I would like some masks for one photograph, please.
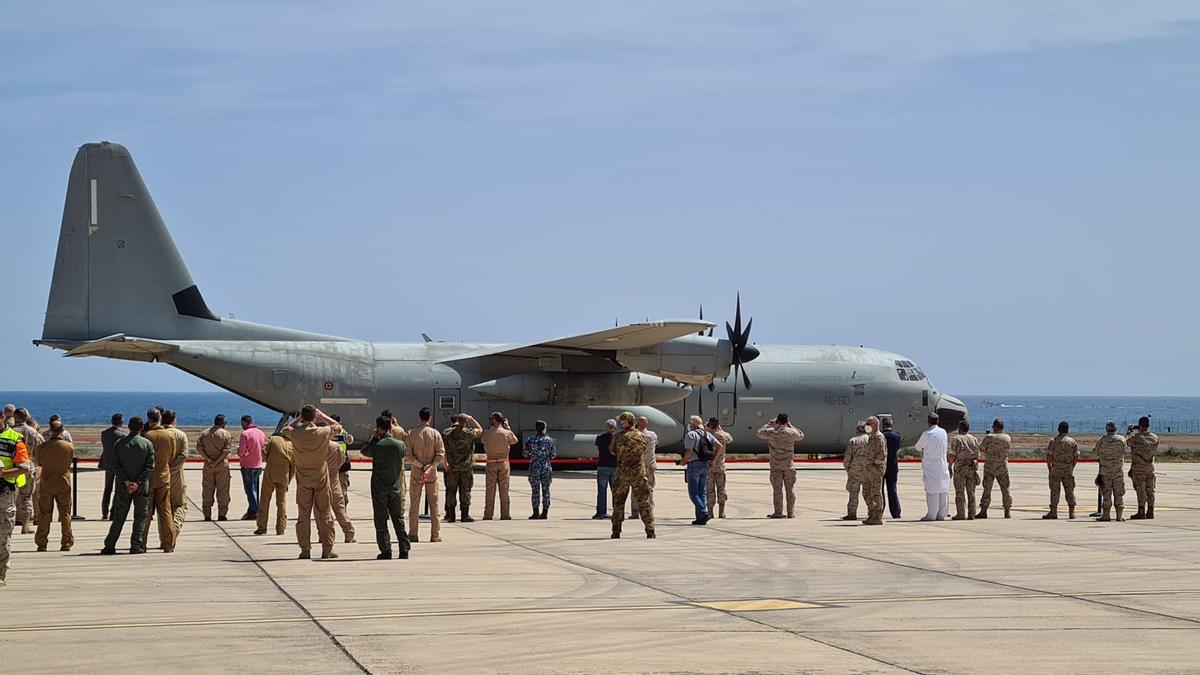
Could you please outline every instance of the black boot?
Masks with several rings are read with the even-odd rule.
[[[542,509],[540,516],[540,519],[547,519],[548,515],[549,508],[549,504]]]
[[[468,509],[462,509],[460,521],[464,523],[469,523],[474,522],[474,518],[470,517]]]
[[[451,523],[456,523],[455,513],[451,510],[447,510],[445,514],[445,518],[446,522]]]
[[[536,509],[534,509],[532,515],[528,518],[531,519],[540,519],[541,517],[539,511]]]
[[[987,511],[986,507],[982,507],[974,518],[979,519],[987,519]]]
[[[1146,519],[1154,519],[1154,499],[1147,500],[1146,515]]]

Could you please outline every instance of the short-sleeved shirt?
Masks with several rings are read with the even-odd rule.
[[[267,440],[265,434],[256,426],[252,425],[242,431],[239,438],[238,445],[239,467],[247,469],[263,469],[262,450]]]
[[[617,460],[615,456],[611,451],[611,446],[613,438],[612,432],[606,432],[596,437],[595,444],[598,450],[597,461],[599,467],[617,467]]]
[[[685,451],[691,451],[692,453],[688,463],[701,461],[697,448],[701,445],[701,439],[706,438],[711,445],[714,456],[720,441],[711,433],[704,429],[693,429],[686,434],[684,440],[684,447]]]

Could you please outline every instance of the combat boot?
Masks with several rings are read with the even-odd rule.
[[[400,548],[397,557],[400,559],[405,559],[405,560],[409,558],[409,549]]]
[[[340,556],[330,548],[329,550],[323,551],[321,555],[321,559],[336,559]]]
[[[612,532],[610,536],[611,539],[620,539],[621,537],[621,533],[619,532]]]
[[[1042,519],[1050,520],[1053,519],[1058,519],[1057,510],[1055,509],[1042,516]]]
[[[1004,518],[1007,519],[1011,519],[1011,507],[1005,505],[1004,510]]]
[[[1116,520],[1119,522],[1123,522],[1126,520],[1123,516],[1123,507],[1118,507],[1116,510]]]
[[[532,514],[528,519],[540,519],[541,517],[539,511],[535,509]]]
[[[980,508],[979,512],[975,516],[976,519],[987,519],[987,510],[984,506],[984,508]]]
[[[725,505],[726,504],[723,503],[719,504],[719,518],[722,519],[726,518],[725,511]]]
[[[33,524],[27,521],[22,525],[21,534],[33,534],[35,530]]]
[[[1146,519],[1154,519],[1154,500],[1152,499],[1147,501],[1146,515]]]
[[[849,513],[840,519],[846,521],[854,521],[858,520],[857,515]]]
[[[1111,522],[1110,511],[1106,509],[1102,511],[1100,517],[1096,518],[1098,522]]]
[[[456,523],[455,513],[451,510],[447,510],[445,514],[445,518],[446,522],[451,523]]]
[[[1076,519],[1075,506],[1069,506],[1069,519]]]
[[[547,519],[548,517],[549,506],[547,506],[541,511],[540,518],[541,519]]]
[[[964,514],[958,513],[952,517],[951,520],[955,521],[959,521],[966,520],[967,518]]]
[[[1136,513],[1130,516],[1129,520],[1140,520],[1146,518],[1144,510],[1139,509]]]
[[[461,513],[460,522],[467,523],[474,522],[474,518],[470,517],[468,509],[463,509]]]

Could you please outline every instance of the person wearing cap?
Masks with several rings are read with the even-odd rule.
[[[866,420],[867,446],[865,451],[866,457],[866,470],[863,477],[863,498],[866,503],[868,512],[863,524],[868,525],[882,525],[883,499],[882,495],[884,474],[886,469],[887,451],[887,440],[879,429],[880,423],[878,418],[872,415]]]
[[[548,435],[546,422],[538,419],[535,423],[535,435],[526,439],[522,453],[525,458],[529,460],[528,475],[531,491],[532,519],[546,519],[551,501],[552,466],[551,462],[556,456],[556,446],[553,438]],[[539,498],[542,506],[539,511]]]
[[[690,417],[690,428],[683,440],[684,453],[680,461],[684,465],[689,498],[694,506],[695,518],[692,522],[693,525],[705,525],[711,518],[707,501],[707,487],[709,475],[709,463],[715,456],[719,440],[705,428],[704,421],[701,417],[694,415]]]
[[[795,496],[794,492],[795,474],[794,462],[795,444],[804,441],[804,433],[792,425],[787,413],[779,413],[775,419],[762,426],[757,432],[757,438],[767,441],[769,450],[770,480],[772,486],[774,511],[766,517],[775,519],[795,517]],[[786,492],[786,517],[783,511],[785,494]]]
[[[1012,443],[1011,438],[1004,430],[1004,422],[1001,418],[993,421],[991,432],[987,433],[980,444],[980,453],[984,458],[983,489],[979,504],[980,508],[977,518],[987,518],[987,511],[990,504],[993,482],[999,483],[1001,492],[1005,518],[1011,518],[1012,499],[1010,489],[1010,481],[1007,462]]]
[[[444,480],[446,492],[445,507],[445,520],[450,523],[456,522],[456,508],[461,508],[461,521],[467,523],[475,521],[470,515],[471,495],[476,444],[483,430],[479,422],[472,416],[466,413],[458,413],[451,417],[452,425],[441,432],[446,452],[446,465],[444,469]]]
[[[948,514],[948,495],[950,483],[948,456],[948,440],[946,431],[938,425],[939,416],[931,411],[928,416],[929,428],[921,435],[915,447],[922,452],[922,464],[923,484],[927,499],[927,514],[920,519],[924,522],[945,520]]]
[[[295,419],[282,430],[283,436],[292,444],[296,475],[296,502],[298,514],[295,530],[298,545],[300,549],[299,559],[311,559],[311,529],[314,519],[322,550],[321,559],[335,559],[339,557],[334,550],[334,527],[330,499],[329,480],[336,480],[336,476],[331,477],[328,472],[327,459],[330,441],[341,430],[341,426],[313,405],[303,405],[299,417]],[[319,426],[317,421],[322,422],[327,426]]]
[[[644,465],[645,437],[635,428],[636,416],[631,412],[625,411],[618,418],[620,429],[612,438],[612,451],[617,461],[617,479],[613,494],[612,531],[611,538],[620,539],[626,499],[632,489],[634,498],[638,503],[638,511],[645,528],[646,537],[650,539],[655,538],[653,507],[650,502],[650,493]]]
[[[1138,504],[1137,513],[1131,519],[1154,519],[1155,487],[1154,459],[1159,443],[1157,435],[1149,431],[1151,418],[1144,416],[1139,419],[1136,434],[1131,424],[1128,430],[1130,434],[1126,440],[1131,453],[1131,468],[1128,475],[1131,479],[1136,493]]]
[[[843,467],[847,475],[845,488],[849,494],[846,515],[841,518],[845,521],[858,521],[857,513],[859,498],[867,468],[867,448],[868,438],[865,421],[859,421],[856,426],[856,435],[849,439],[843,458]]]
[[[511,520],[509,491],[511,471],[509,457],[511,447],[519,443],[519,439],[511,429],[509,421],[504,415],[494,411],[489,418],[490,428],[480,435],[486,456],[485,481],[485,497],[484,520],[491,520],[494,514],[497,491],[499,492],[500,510],[500,520]]]
[[[608,419],[605,423],[606,431],[596,437],[595,444],[597,451],[597,467],[596,478],[597,484],[596,509],[592,520],[601,520],[608,519],[608,494],[610,487],[614,488],[617,476],[617,459],[611,451],[611,446],[617,426],[616,419]]]
[[[34,534],[36,519],[35,494],[37,483],[38,467],[32,466],[27,482],[18,489],[16,496],[17,511],[15,524],[21,526],[21,534]],[[23,441],[31,457],[36,457],[38,449],[45,439],[36,427],[36,423],[25,408],[19,407],[13,412],[11,428],[23,436]]]
[[[1124,521],[1123,512],[1123,497],[1125,490],[1123,467],[1125,454],[1128,448],[1125,437],[1117,434],[1117,424],[1111,420],[1106,423],[1106,433],[1097,442],[1094,450],[1099,462],[1099,474],[1097,479],[1102,495],[1102,504],[1101,515],[1096,521],[1103,522],[1111,522],[1111,507],[1116,506],[1116,518],[1118,522]]]
[[[654,505],[654,492],[656,484],[656,452],[658,441],[657,433],[649,428],[649,419],[644,416],[639,416],[635,428],[640,432],[646,440],[646,448],[644,458],[648,483],[651,496],[651,504]],[[631,519],[639,518],[636,499],[631,506]]]
[[[707,488],[707,506],[711,516],[714,505],[718,508],[718,518],[725,518],[725,508],[727,499],[726,484],[726,470],[725,461],[727,450],[734,440],[731,434],[724,430],[717,417],[710,417],[707,424],[708,431],[717,438],[718,442],[714,456],[709,465],[709,476]]]
[[[291,442],[280,432],[275,432],[268,440],[262,451],[262,455],[265,466],[262,481],[258,515],[254,535],[266,535],[273,498],[276,507],[275,524],[275,535],[285,534],[287,524],[286,501],[289,485],[296,475],[295,452]]]
[[[1069,518],[1074,520],[1076,507],[1074,470],[1079,458],[1078,443],[1068,435],[1070,425],[1065,420],[1058,424],[1058,435],[1049,442],[1045,454],[1048,472],[1050,493],[1050,508],[1048,513],[1043,515],[1043,519],[1057,519],[1060,490],[1065,491],[1069,512]]]
[[[950,439],[949,460],[956,497],[955,501],[956,513],[951,520],[973,520],[975,516],[976,495],[975,490],[979,481],[978,471],[979,441],[969,433],[970,429],[969,422],[964,419],[959,422],[957,434]]]

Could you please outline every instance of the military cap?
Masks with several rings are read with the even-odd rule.
[[[628,411],[624,411],[626,412],[621,413],[618,419],[621,421],[626,422],[632,425],[636,424],[637,419],[635,413]]]

